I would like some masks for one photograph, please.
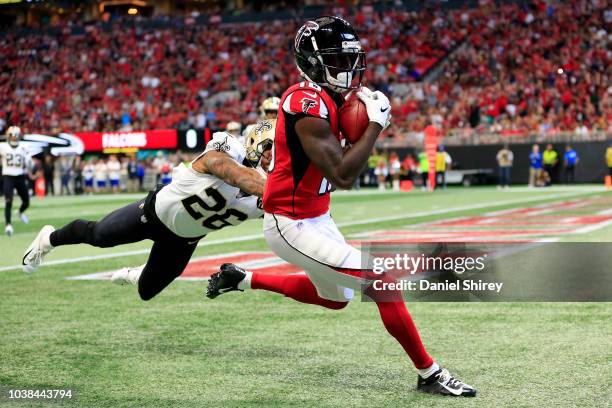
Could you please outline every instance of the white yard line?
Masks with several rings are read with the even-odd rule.
[[[609,226],[612,225],[612,220],[608,220],[595,224],[586,226],[578,229],[572,232],[574,234],[580,234],[589,233]]]
[[[539,196],[509,200],[489,202],[449,208],[445,208],[437,210],[416,212],[407,214],[373,218],[356,221],[350,221],[336,224],[340,227],[348,227],[388,221],[400,220],[465,211],[500,206],[516,204],[522,204],[549,198],[556,199],[560,199],[571,196],[591,194],[593,190],[580,189],[582,190],[565,192],[554,197],[543,197]],[[106,254],[61,259],[45,262],[45,266],[59,265],[86,262],[96,260],[113,258],[145,254],[149,253],[151,249],[141,249],[137,250],[110,253]],[[204,240],[199,243],[197,247],[204,247],[232,243],[250,241],[263,238],[263,233],[258,233],[239,237],[229,238],[214,240]],[[0,272],[21,269],[21,265],[8,266],[0,267]]]

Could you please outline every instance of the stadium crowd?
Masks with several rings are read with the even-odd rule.
[[[359,29],[369,57],[366,84],[391,96],[394,120],[389,133],[399,138],[433,123],[445,130],[462,129],[511,133],[610,130],[612,98],[609,40],[612,12],[602,0],[581,0],[573,2],[533,1],[524,6],[517,3],[498,5],[482,0],[479,8],[448,11],[431,9],[415,12],[392,9],[379,14],[370,6],[363,6],[350,18]],[[167,19],[167,25],[147,26],[140,17],[132,21],[118,20],[107,28],[100,23],[82,25],[82,35],[71,34],[75,27],[67,25],[59,36],[43,32],[20,37],[8,31],[0,44],[0,55],[4,62],[0,75],[0,127],[17,122],[28,132],[54,133],[59,132],[124,130],[181,127],[220,128],[233,119],[245,125],[257,119],[259,102],[267,96],[278,95],[291,83],[298,81],[290,46],[298,21],[232,24],[196,24],[192,17]],[[330,9],[336,15],[343,9]]]

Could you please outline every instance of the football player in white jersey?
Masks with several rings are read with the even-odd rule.
[[[23,144],[20,144],[21,136],[21,129],[16,126],[10,126],[7,131],[7,142],[0,143],[0,157],[2,161],[3,191],[5,199],[5,233],[9,236],[13,235],[14,230],[11,224],[11,218],[14,190],[16,190],[21,200],[21,205],[19,209],[20,218],[24,223],[28,223],[28,219],[25,212],[29,205],[29,194],[26,182],[26,175],[32,167],[32,161],[27,149]]]
[[[57,246],[84,243],[98,247],[110,247],[149,239],[154,241],[147,263],[137,268],[125,268],[114,273],[112,279],[117,284],[137,284],[140,297],[145,301],[153,298],[183,272],[196,248],[198,241],[208,234],[228,226],[237,225],[250,218],[260,218],[263,214],[261,203],[265,182],[265,175],[270,162],[274,133],[274,123],[268,121],[257,138],[249,138],[250,143],[245,146],[235,137],[225,132],[216,132],[202,154],[188,165],[182,164],[174,169],[171,183],[149,193],[147,197],[114,211],[99,221],[76,220],[57,230],[50,226],[45,226],[25,252],[22,263],[24,272],[33,272],[41,263],[45,255]]]
[[[95,159],[90,159],[86,163],[84,167],[82,172],[84,181],[84,190],[86,194],[93,194],[93,188],[95,172]]]
[[[259,108],[260,110],[260,120],[262,119],[275,120],[277,116],[280,103],[280,98],[276,97],[267,97],[261,104]],[[241,136],[245,139],[250,134],[252,130],[259,122],[247,125]]]

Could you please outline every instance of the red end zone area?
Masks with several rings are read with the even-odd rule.
[[[361,241],[370,241],[402,243],[462,242],[512,242],[516,243],[552,241],[557,241],[564,237],[594,231],[612,225],[612,213],[609,200],[600,198],[586,198],[485,213],[481,215],[452,218],[407,226],[403,229],[371,231],[350,235],[352,245],[359,246]],[[205,280],[224,263],[234,263],[248,270],[272,274],[289,274],[303,272],[300,268],[287,263],[269,251],[245,252],[247,251],[193,258],[179,279],[184,280]],[[73,280],[108,280],[114,271],[107,271],[67,278]]]
[[[218,271],[220,266],[224,263],[234,263],[250,271],[273,274],[289,274],[301,272],[300,268],[287,263],[270,252],[238,252],[230,254],[193,258],[179,279],[180,280],[193,280],[198,281],[208,279],[213,273]],[[114,271],[107,271],[78,276],[67,278],[71,280],[109,280]]]
[[[385,230],[351,235],[353,244],[358,244],[360,240],[378,241],[392,241],[398,243],[453,242],[521,242],[556,241],[565,236],[590,232],[612,225],[612,213],[609,208],[609,200],[597,198],[589,198],[550,203],[536,206],[491,212],[480,215],[454,218],[413,225],[400,230]]]

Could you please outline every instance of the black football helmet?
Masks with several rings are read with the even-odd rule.
[[[297,66],[302,76],[311,82],[328,87],[337,92],[342,92],[359,87],[366,67],[365,58],[365,53],[362,49],[359,38],[351,25],[340,17],[324,16],[312,21],[308,21],[298,30],[294,44],[294,54]]]

